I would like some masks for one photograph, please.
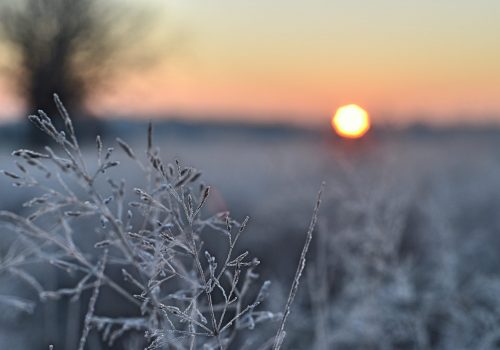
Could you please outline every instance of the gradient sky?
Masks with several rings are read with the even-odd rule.
[[[422,121],[438,123],[500,121],[500,0],[379,0],[375,1],[365,0],[217,0],[149,0],[168,7],[169,19],[185,39],[179,52],[165,62],[139,74],[133,72],[120,74],[113,91],[103,94],[92,102],[94,110],[101,112],[139,113],[145,116],[166,111],[193,114],[198,118],[217,116],[244,115],[263,121],[287,121],[318,124],[325,122],[340,104],[356,103],[366,108],[377,122],[409,123]],[[16,110],[19,106],[4,90],[0,86],[0,102],[6,111]]]

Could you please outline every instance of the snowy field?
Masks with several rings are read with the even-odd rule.
[[[428,135],[397,134],[372,137],[359,143],[332,140],[328,136],[275,138],[255,136],[164,137],[157,133],[155,138],[165,160],[172,161],[176,159],[203,172],[203,180],[213,188],[206,212],[231,211],[233,217],[250,216],[249,228],[242,240],[242,251],[248,249],[261,260],[260,277],[274,281],[266,307],[274,311],[282,309],[297,263],[318,190],[322,181],[327,182],[318,226],[297,302],[293,307],[285,349],[497,349],[500,337],[500,138],[490,134]],[[87,301],[82,300],[67,307],[67,302],[36,304],[33,315],[11,310],[10,306],[1,304],[0,327],[0,349],[47,349],[48,343],[56,343],[56,350],[73,348],[78,336],[81,323],[78,310],[85,308]],[[29,190],[12,188],[9,177],[0,178],[0,208],[18,212],[30,194]],[[1,275],[0,295],[18,295],[37,301],[37,295],[25,284]],[[117,178],[126,177],[129,181],[129,191],[143,180],[135,165],[127,161],[121,152],[122,166],[111,174]],[[60,285],[67,282],[47,267],[35,269],[38,279],[48,286]],[[14,170],[9,148],[3,145],[0,154],[0,168]],[[141,156],[146,143],[141,129],[136,140],[123,137]],[[93,332],[89,340],[92,349],[105,349]],[[95,157],[94,148],[87,146],[84,157],[90,161]],[[105,140],[105,146],[117,145],[111,139]],[[267,326],[255,334],[270,332]],[[126,339],[116,347],[124,348]],[[207,240],[207,247],[216,244]]]

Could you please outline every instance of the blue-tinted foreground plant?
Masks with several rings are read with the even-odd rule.
[[[148,127],[145,159],[141,160],[127,143],[117,138],[118,147],[144,172],[144,186],[132,189],[137,199],[128,201],[125,180],[116,181],[111,174],[120,164],[114,157],[114,148],[105,148],[101,139],[97,137],[96,163],[91,164],[85,159],[78,142],[71,119],[56,95],[55,100],[66,130],[57,130],[49,117],[42,111],[29,119],[56,142],[58,151],[46,146],[43,152],[22,149],[12,152],[19,159],[16,163],[19,171],[3,173],[14,180],[15,186],[32,188],[40,194],[23,204],[32,211],[27,218],[4,210],[0,212],[0,221],[16,235],[16,239],[0,262],[0,273],[12,273],[27,282],[38,291],[41,300],[70,297],[77,301],[83,293],[90,293],[90,298],[78,346],[79,350],[84,350],[90,330],[97,329],[108,344],[129,333],[143,334],[142,347],[149,349],[228,349],[236,342],[239,331],[251,330],[263,321],[282,320],[277,335],[271,339],[260,339],[260,344],[248,343],[250,348],[280,348],[284,338],[285,325],[305,263],[305,259],[316,220],[320,201],[319,197],[284,314],[258,310],[271,285],[268,280],[257,289],[253,286],[259,277],[254,271],[260,262],[246,251],[236,254],[236,245],[248,222],[248,217],[241,222],[234,220],[225,212],[206,217],[200,215],[210,193],[210,187],[198,182],[202,173],[178,163],[166,165],[160,158],[159,149],[154,147],[152,126]],[[38,262],[47,262],[77,277],[74,287],[47,291],[35,276],[28,273],[27,267]],[[110,288],[136,309],[134,317],[110,317],[99,313],[97,302],[102,288]],[[202,235],[211,240],[216,239],[226,246],[223,259],[203,249]],[[14,305],[30,309],[32,304],[11,297],[3,297]],[[118,266],[122,277],[111,274]]]

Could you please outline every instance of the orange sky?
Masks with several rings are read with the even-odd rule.
[[[213,2],[202,0],[148,0],[159,6],[166,6],[170,19],[186,39],[178,53],[164,62],[146,71],[120,74],[113,90],[93,99],[92,108],[97,112],[152,114],[174,111],[184,114],[195,114],[197,118],[208,116],[251,115],[263,121],[287,121],[316,124],[323,123],[340,104],[357,103],[369,111],[377,122],[405,123],[423,121],[442,123],[462,121],[474,122],[494,119],[500,123],[500,46],[497,41],[500,30],[500,0],[421,0],[417,1],[383,0],[372,1],[360,0],[272,0],[220,0]],[[8,112],[19,110],[18,105],[0,85],[0,105]]]

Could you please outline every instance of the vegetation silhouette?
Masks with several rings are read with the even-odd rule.
[[[18,94],[24,98],[29,113],[34,114],[40,109],[52,116],[57,113],[52,102],[53,93],[57,93],[72,113],[76,122],[87,119],[85,126],[79,126],[80,134],[94,134],[97,122],[90,114],[85,104],[89,97],[102,89],[118,69],[128,69],[134,66],[150,65],[151,61],[163,57],[168,45],[158,48],[160,51],[145,47],[154,28],[159,22],[160,13],[152,8],[144,7],[138,8],[112,2],[100,2],[96,0],[23,0],[19,2],[0,0],[0,43],[13,58],[3,70],[16,87]],[[31,127],[28,135],[30,144],[39,146],[48,140]]]

